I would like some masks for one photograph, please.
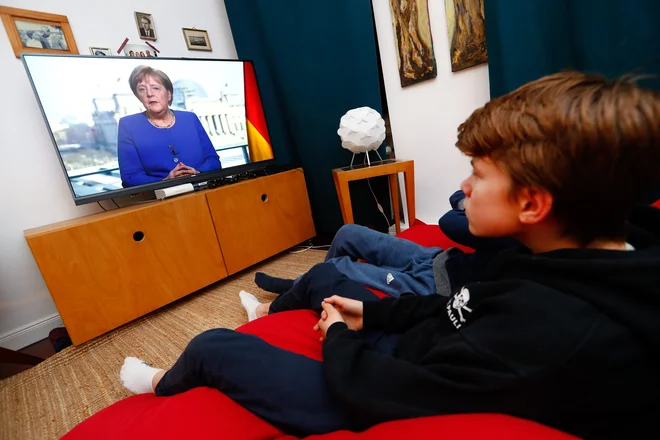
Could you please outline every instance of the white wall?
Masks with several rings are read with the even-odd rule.
[[[451,70],[444,0],[429,0],[429,17],[438,72],[437,78],[401,88],[397,63],[396,47],[389,2],[385,0],[372,0],[395,151],[397,159],[415,159],[416,217],[428,223],[435,223],[441,215],[449,209],[448,197],[459,188],[460,183],[470,172],[469,160],[462,155],[455,146],[458,126],[476,109],[489,100],[489,89],[488,70],[485,64],[455,73]]]
[[[0,174],[0,204],[1,208],[0,237],[0,346],[17,349],[46,337],[51,328],[62,325],[57,312],[23,236],[23,230],[100,211],[97,205],[75,206],[21,61],[15,57],[5,31],[0,29],[0,76],[3,88],[0,109],[0,155],[3,164]],[[134,11],[152,13],[158,40],[152,43],[161,50],[161,56],[180,57],[237,58],[223,0],[118,0],[101,2],[72,0],[2,0],[2,5],[64,15],[68,17],[80,54],[89,54],[89,46],[108,47],[115,51],[127,36],[132,44],[141,44],[133,15]],[[213,52],[192,52],[187,50],[181,27],[192,27],[208,30]]]

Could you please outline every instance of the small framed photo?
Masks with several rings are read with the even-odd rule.
[[[124,56],[131,57],[158,57],[158,53],[151,47],[147,45],[138,45],[126,44],[123,50]]]
[[[155,28],[153,18],[151,14],[140,12],[135,12],[135,18],[139,33],[141,39],[146,40],[156,40]]]
[[[90,54],[96,56],[111,56],[113,55],[110,49],[109,48],[91,47],[90,48]]]
[[[182,28],[185,40],[188,50],[212,51],[210,41],[206,30],[202,30],[191,28]]]
[[[0,6],[0,15],[15,54],[18,59],[22,53],[79,54],[68,20],[66,16],[41,12],[22,9]]]

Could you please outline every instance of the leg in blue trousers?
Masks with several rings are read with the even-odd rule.
[[[322,309],[321,304],[324,299],[335,294],[351,299],[362,301],[378,301],[379,297],[338,271],[334,264],[328,263],[321,263],[314,266],[295,283],[292,288],[277,297],[270,305],[269,313],[274,313],[291,310],[307,309],[314,310],[320,313]]]
[[[418,295],[429,295],[436,292],[433,270],[433,259],[442,249],[425,247],[404,239],[396,238],[359,225],[350,224],[342,227],[335,236],[326,257],[326,262],[335,265],[340,272],[357,282],[379,290],[391,296],[397,297],[405,293],[412,293]],[[295,280],[278,279],[258,272],[255,277],[256,284],[263,289],[278,294],[284,293],[302,278]],[[356,260],[364,260],[367,264]]]
[[[194,337],[172,368],[162,377],[155,390],[157,396],[169,396],[201,386],[205,386],[217,389],[250,411],[290,434],[299,435],[319,434],[349,428],[348,420],[343,411],[335,402],[327,389],[321,362],[272,346],[256,336],[240,333],[226,329],[213,329]]]
[[[300,436],[326,433],[351,427],[344,411],[332,397],[326,385],[321,362],[272,346],[255,336],[224,329],[213,329],[205,332],[193,338],[173,367],[162,378],[154,391],[160,396],[167,396],[183,392],[199,386],[211,387],[219,390],[249,410],[287,433]],[[365,300],[376,300],[376,296],[338,272],[333,265],[323,263],[314,267],[296,286],[273,303],[271,312],[308,308],[320,309],[320,302],[335,293],[349,298]],[[395,353],[398,336],[376,332],[359,333],[374,350],[391,355]]]
[[[226,329],[213,329],[205,332],[193,338],[173,367],[162,377],[155,390],[157,396],[169,396],[201,386],[205,386],[217,389],[245,408],[287,433],[301,437],[313,434],[321,434],[350,428],[350,423],[342,407],[334,400],[327,387],[321,362],[273,346],[255,336]],[[392,353],[397,340],[394,335],[384,335],[373,348],[381,352]]]
[[[436,290],[433,274],[433,258],[443,250],[439,248],[428,248],[404,239],[397,238],[357,225],[350,224],[344,226],[338,231],[326,256],[326,262],[334,264],[340,272],[357,282],[379,290],[392,296],[398,297],[403,293],[412,293],[418,295],[427,295],[434,294]],[[364,260],[367,264],[357,262],[358,259]]]

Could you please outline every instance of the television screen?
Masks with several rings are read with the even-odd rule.
[[[247,169],[251,164],[274,159],[252,64],[246,61],[228,60],[71,56],[24,54],[23,59],[54,144],[77,204],[91,202],[189,182],[197,182]]]

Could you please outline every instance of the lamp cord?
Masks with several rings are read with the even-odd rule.
[[[380,211],[384,218],[388,227],[388,231],[391,226],[382,206],[379,202],[372,188],[370,183],[370,179],[368,177],[367,182],[370,190],[376,202],[378,210]]]
[[[388,233],[391,226],[382,206],[379,202],[374,192],[370,183],[370,179],[368,178],[367,177],[367,182],[370,190],[375,201],[378,209],[383,216],[386,222],[388,229]],[[365,151],[365,158],[363,162],[363,166],[367,163],[369,151]],[[377,149],[375,150],[379,157],[380,159],[380,156],[377,150]],[[369,166],[371,166],[370,164],[369,162]],[[382,162],[382,157],[381,160]]]

